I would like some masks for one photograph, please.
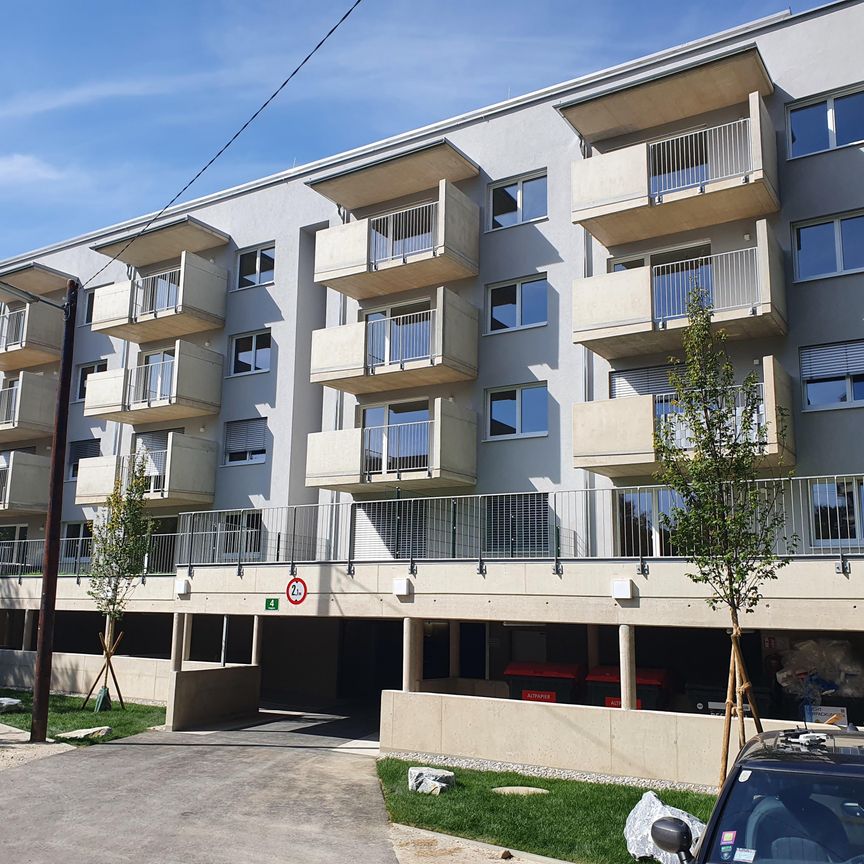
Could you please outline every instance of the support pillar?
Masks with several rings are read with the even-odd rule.
[[[185,615],[182,613],[174,613],[173,618],[171,657],[171,672],[178,672],[182,670],[183,651],[185,623]]]
[[[254,665],[260,665],[261,661],[263,629],[263,616],[255,615],[253,619],[252,645],[251,650],[251,663]]]
[[[403,692],[419,692],[421,688],[423,661],[423,640],[422,619],[403,618]]]
[[[223,615],[223,623],[221,645],[220,658],[221,666],[226,666],[227,654],[228,631],[229,619],[229,615]]]
[[[32,643],[33,633],[37,615],[37,610],[31,609],[26,609],[24,615],[24,624],[21,650],[30,652]]]
[[[594,624],[587,624],[587,665],[589,670],[600,665],[600,625]]]
[[[460,642],[461,632],[460,621],[449,621],[449,678],[459,678],[461,670],[460,657],[461,640]]]
[[[636,671],[635,648],[635,634],[633,625],[621,624],[619,630],[620,674],[621,696],[621,709],[631,710],[636,708]]]
[[[183,640],[182,657],[184,661],[189,660],[191,655],[192,630],[193,620],[193,615],[190,613],[184,613],[183,617],[184,619],[184,633]]]

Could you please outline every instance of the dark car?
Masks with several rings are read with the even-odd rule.
[[[764,864],[798,864],[802,862],[852,862],[864,864],[864,735],[856,731],[816,731],[800,730],[762,733],[749,741],[739,755],[723,787],[695,856],[696,864]],[[690,829],[682,820],[666,817],[655,822],[651,834],[656,845],[686,861],[692,861]]]

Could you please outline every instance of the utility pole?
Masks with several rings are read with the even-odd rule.
[[[60,544],[68,417],[73,361],[73,354],[79,284],[74,278],[67,281],[65,302],[62,307],[64,318],[64,329],[50,467],[49,494],[43,562],[42,590],[38,627],[30,742],[46,742],[47,732],[48,708],[52,668],[55,613]],[[31,297],[30,302],[50,302],[38,297]]]

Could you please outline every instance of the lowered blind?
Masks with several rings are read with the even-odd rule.
[[[671,388],[669,381],[670,366],[659,366],[638,369],[610,372],[610,398],[616,398],[655,394],[670,392]]]
[[[800,358],[801,376],[803,380],[810,380],[818,378],[835,377],[864,373],[864,341],[853,342],[809,347],[800,349]]]
[[[266,418],[260,417],[252,419],[228,422],[225,428],[225,454],[265,449]]]
[[[136,452],[145,451],[152,453],[160,452],[168,450],[169,431],[181,431],[179,430],[160,430],[144,433],[139,433],[135,435],[135,448]]]
[[[100,439],[93,439],[71,441],[69,449],[69,461],[71,465],[77,464],[81,459],[98,457],[101,456],[101,444]]]

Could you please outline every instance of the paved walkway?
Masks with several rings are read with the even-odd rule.
[[[43,864],[118,864],[128,862],[147,864],[293,864],[396,864],[374,766],[375,744],[363,739],[370,728],[365,723],[320,715],[261,715],[261,723],[237,730],[196,733],[150,732],[120,741],[79,749],[0,772],[0,848],[3,860]]]

